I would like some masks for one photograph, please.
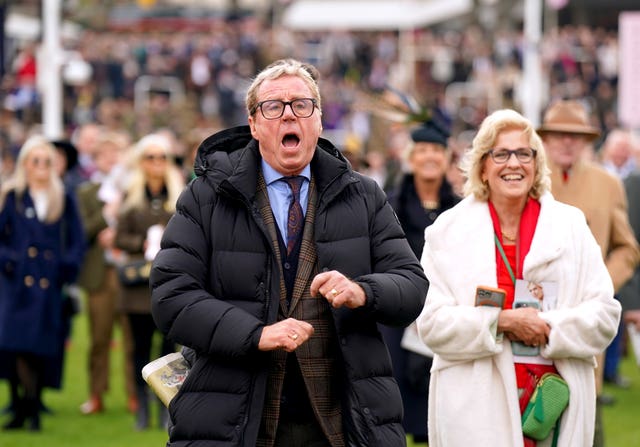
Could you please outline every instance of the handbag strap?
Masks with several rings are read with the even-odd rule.
[[[499,251],[510,276],[515,286],[516,280],[516,278],[509,262],[507,258],[501,243],[497,235],[497,234],[494,233],[494,238],[496,246],[497,247]]]
[[[561,417],[560,416],[556,422],[554,430],[553,438],[552,442],[551,447],[557,447],[558,439],[559,438],[560,422]]]

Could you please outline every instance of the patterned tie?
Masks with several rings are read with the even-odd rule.
[[[300,191],[304,178],[301,176],[294,176],[292,177],[284,177],[283,180],[289,184],[293,194],[293,198],[290,204],[288,212],[287,229],[287,254],[289,255],[293,249],[300,235],[304,221],[303,211],[300,202]]]

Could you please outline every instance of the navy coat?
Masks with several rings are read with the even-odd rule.
[[[407,350],[401,347],[401,342],[405,329],[380,325],[380,329],[389,348],[394,370],[394,376],[398,384],[402,396],[404,412],[403,423],[406,432],[422,439],[427,439],[428,391],[432,359]],[[389,192],[388,199],[396,213],[410,245],[417,258],[421,259],[424,243],[424,234],[425,228],[431,225],[441,213],[457,204],[461,200],[454,193],[452,188],[448,181],[444,178],[439,193],[439,209],[425,211],[415,189],[413,174],[405,174],[396,188]]]
[[[44,223],[37,218],[33,201],[27,191],[20,197],[10,191],[0,212],[0,351],[29,353],[47,357],[58,356],[64,340],[65,332],[63,313],[62,285],[75,282],[84,255],[84,239],[80,217],[74,198],[69,193],[65,193],[65,204],[63,216],[55,223]]]

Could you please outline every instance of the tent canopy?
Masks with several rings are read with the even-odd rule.
[[[4,26],[4,32],[7,37],[19,40],[36,41],[40,39],[41,27],[41,19],[23,14],[13,12],[8,14]],[[61,25],[61,36],[66,39],[72,40],[76,40],[80,37],[82,29],[79,25],[65,20]]]
[[[283,15],[283,25],[289,28],[299,30],[327,30],[331,29],[366,30],[399,30],[420,28],[457,17],[472,11],[472,0],[447,0],[397,1],[319,0],[301,0],[295,2],[286,9]]]

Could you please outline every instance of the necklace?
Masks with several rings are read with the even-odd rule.
[[[512,236],[507,235],[505,232],[501,232],[502,235],[504,239],[510,242],[516,242],[516,236],[510,237]]]
[[[422,203],[423,208],[432,210],[434,209],[438,209],[439,205],[439,201],[437,200],[424,200],[420,203]]]

